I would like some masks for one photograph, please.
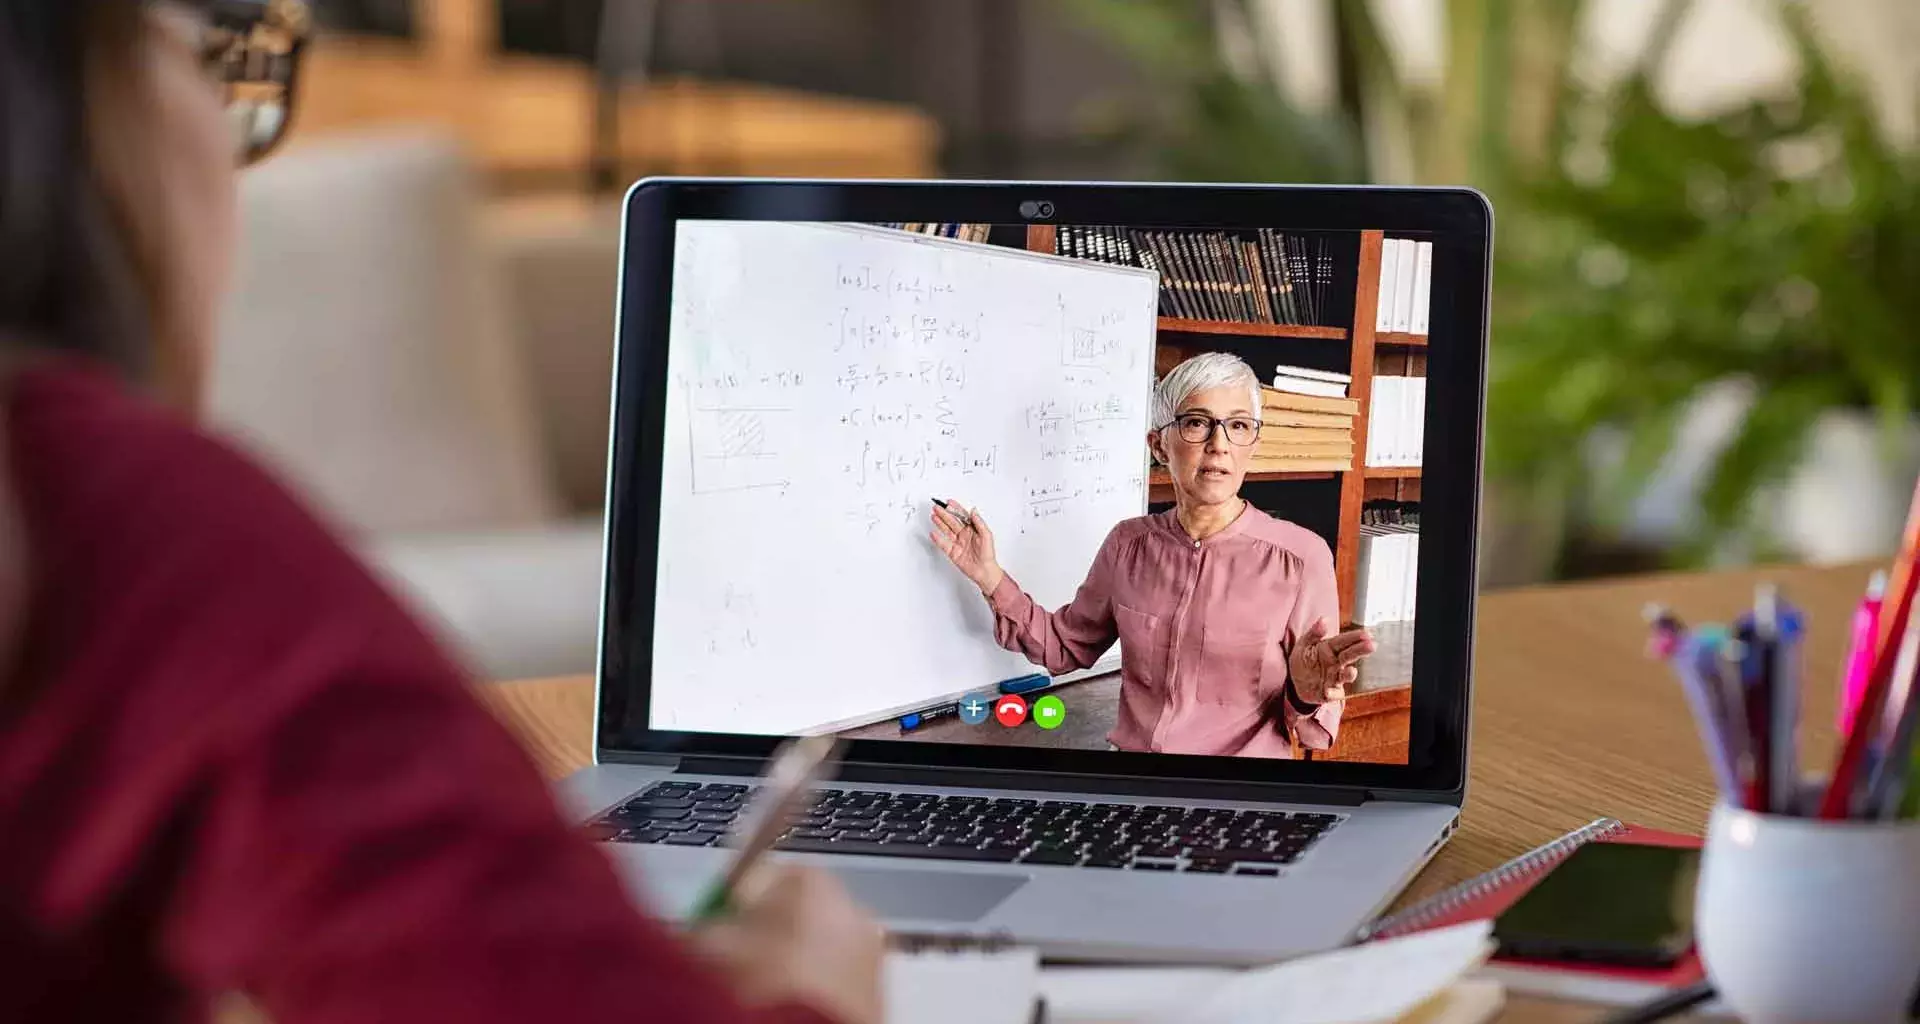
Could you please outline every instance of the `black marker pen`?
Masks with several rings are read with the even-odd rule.
[[[946,501],[937,497],[932,500],[936,505],[952,514],[961,521],[962,525],[970,528],[972,524],[970,516],[963,512],[954,510],[952,506]]]

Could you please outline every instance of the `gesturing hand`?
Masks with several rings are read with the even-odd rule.
[[[1323,618],[1318,620],[1296,642],[1288,659],[1293,689],[1303,703],[1317,704],[1345,698],[1344,687],[1357,679],[1357,663],[1377,649],[1377,645],[1366,628],[1356,629],[1328,636],[1329,623]]]
[[[948,499],[950,510],[936,506],[932,508],[930,538],[958,569],[985,594],[991,594],[1005,574],[997,563],[993,534],[977,509],[969,513],[956,501]],[[961,518],[962,514],[968,518],[964,523]]]

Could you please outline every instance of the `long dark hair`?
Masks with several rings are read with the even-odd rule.
[[[102,193],[88,139],[88,105],[100,83],[88,68],[131,67],[143,28],[143,0],[0,0],[0,352],[10,357],[32,350],[72,353],[102,361],[135,378],[147,374],[153,353],[145,331],[153,287],[141,278],[128,236]]]

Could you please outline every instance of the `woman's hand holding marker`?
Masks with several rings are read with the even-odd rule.
[[[977,586],[983,594],[991,594],[1005,575],[997,561],[992,531],[977,508],[970,513],[955,500],[934,499],[935,506],[932,510],[930,538],[962,574]]]

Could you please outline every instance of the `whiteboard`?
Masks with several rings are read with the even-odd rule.
[[[1145,512],[1149,405],[1159,285],[1155,273],[869,227],[818,223],[682,221],[676,226],[650,725],[663,730],[792,735],[868,723],[1041,669],[994,643],[991,609],[927,537],[931,497],[952,497],[981,510],[996,534],[999,562],[1038,602],[1052,610],[1070,601],[1112,525]]]

